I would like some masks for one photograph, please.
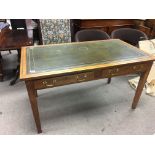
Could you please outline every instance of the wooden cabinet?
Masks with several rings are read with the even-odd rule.
[[[112,19],[86,19],[80,20],[80,19],[78,20],[73,20],[73,24],[75,32],[75,34],[78,30],[85,29],[101,29],[108,33],[108,34],[112,34],[110,33],[115,29],[123,27],[129,27],[133,28],[135,24],[134,21],[135,20],[132,20],[128,19],[130,20]]]
[[[71,29],[73,41],[74,41],[74,37],[76,32],[83,29],[100,29],[106,32],[110,35],[113,30],[120,28],[133,28],[138,29],[142,31],[147,34],[148,38],[149,37],[155,36],[153,33],[151,34],[152,29],[145,24],[145,22],[148,20],[134,19],[80,19],[75,19],[77,20],[72,20]],[[154,29],[155,31],[155,28]]]

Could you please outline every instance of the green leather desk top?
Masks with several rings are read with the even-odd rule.
[[[66,44],[53,45],[43,46],[37,46],[27,47],[26,50],[27,68],[27,72],[28,74],[45,72],[57,70],[62,70],[66,69],[71,68],[86,66],[98,64],[110,63],[114,61],[131,60],[143,57],[147,57],[148,55],[137,48],[130,46],[119,40],[106,40],[106,41],[84,42],[80,43]]]

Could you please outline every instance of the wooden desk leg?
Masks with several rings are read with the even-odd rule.
[[[108,78],[108,79],[107,83],[110,84],[111,82],[111,78]]]
[[[148,70],[145,72],[141,73],[140,79],[138,84],[137,88],[133,101],[132,105],[132,109],[135,109],[137,105],[142,92],[145,84],[151,68],[152,67],[152,63],[150,64],[148,64]]]
[[[38,97],[38,94],[36,89],[35,92],[35,96]]]
[[[33,114],[33,115],[36,125],[38,133],[42,133],[40,120],[38,107],[37,103],[36,94],[36,90],[34,89],[34,85],[33,81],[25,81],[26,85],[29,98]]]

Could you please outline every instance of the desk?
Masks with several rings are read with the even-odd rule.
[[[25,47],[22,48],[20,70],[20,79],[25,80],[26,85],[32,110],[38,133],[42,133],[37,101],[37,90],[55,87],[65,85],[76,83],[84,82],[106,78],[123,75],[135,73],[141,73],[141,77],[139,83],[134,99],[133,98],[132,108],[135,109],[139,100],[142,91],[146,80],[155,57],[151,56],[135,47],[132,46],[120,40],[116,39],[111,39],[111,40],[71,43],[62,44]]]
[[[27,31],[29,30],[12,30],[8,29],[3,31],[0,33],[0,53],[1,51],[12,50],[18,50],[19,55],[20,55],[20,51],[22,46],[26,46],[33,45],[33,35],[31,30]],[[4,73],[3,75],[2,62],[2,57],[0,57],[0,78],[1,82],[3,79]],[[14,84],[16,79],[17,79],[18,73],[18,68],[17,70],[17,75],[15,79],[14,79],[12,83]]]

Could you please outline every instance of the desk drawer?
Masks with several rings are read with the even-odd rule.
[[[76,77],[77,82],[81,82],[93,80],[94,78],[94,72],[88,72],[86,73],[82,73],[75,75]]]
[[[106,77],[110,77],[122,75],[134,73],[145,71],[147,68],[148,67],[144,64],[138,64],[136,65],[124,66],[120,67],[116,67],[105,70],[103,70],[102,75],[102,76],[106,78]]]
[[[41,89],[53,87],[64,85],[69,84],[83,82],[91,80],[95,79],[94,78],[94,73],[92,72],[88,72],[86,73],[82,73],[74,75],[63,76],[61,77],[49,78],[38,80],[37,79],[34,83],[35,89]]]

